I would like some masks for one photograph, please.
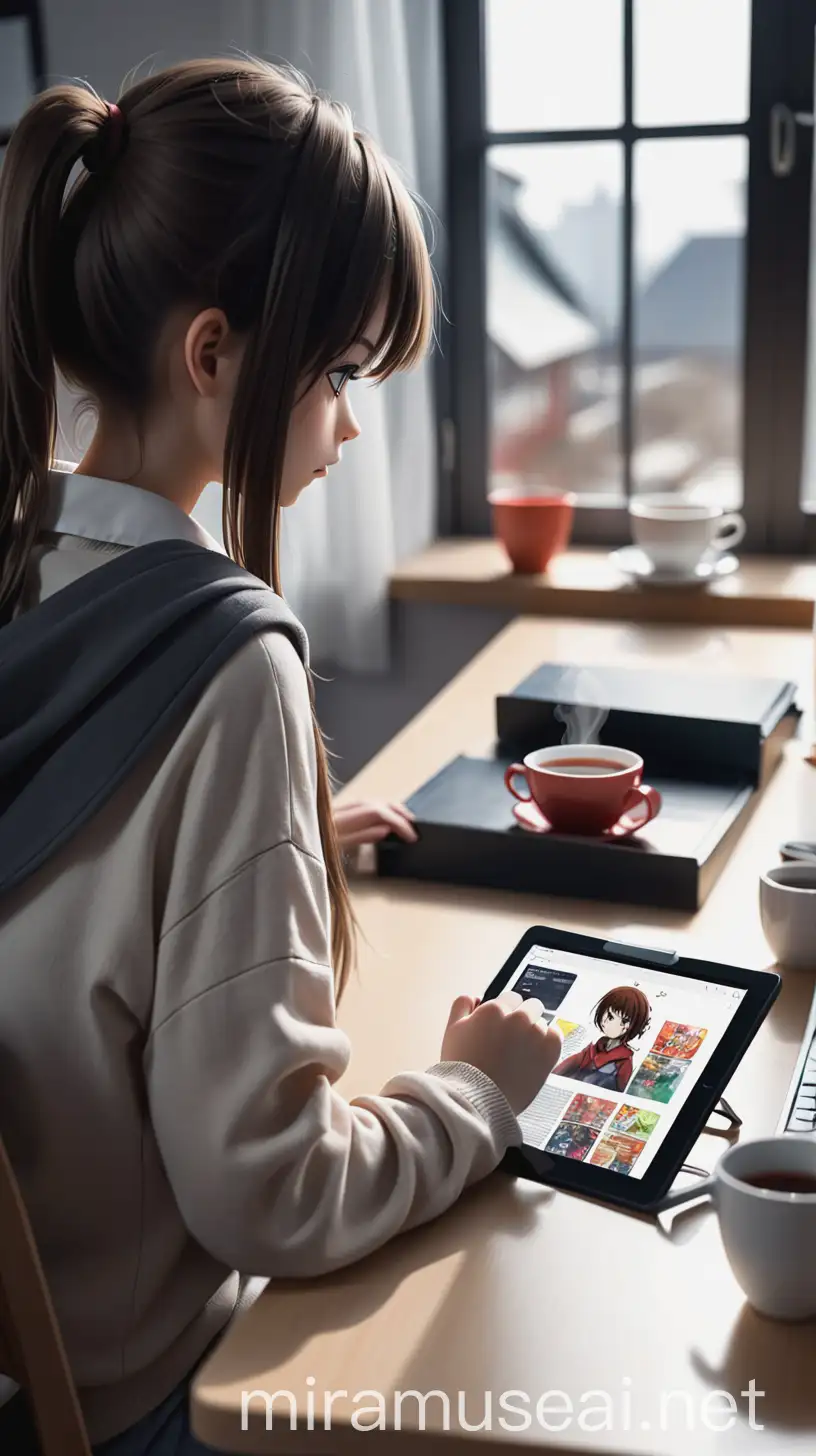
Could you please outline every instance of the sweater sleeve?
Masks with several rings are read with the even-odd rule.
[[[193,779],[204,761],[210,793],[198,794],[190,782],[178,841],[200,860],[198,882],[188,863],[168,900],[168,921],[159,941],[154,1016],[144,1059],[152,1122],[178,1206],[193,1236],[216,1257],[242,1272],[270,1276],[313,1276],[360,1259],[397,1233],[439,1215],[471,1183],[493,1170],[508,1146],[522,1140],[518,1124],[502,1093],[484,1074],[466,1064],[450,1063],[394,1076],[378,1094],[346,1101],[334,1086],[349,1062],[350,1043],[335,1021],[328,892],[316,814],[314,750],[304,669],[289,642],[273,634],[241,652],[223,673],[222,694],[213,684],[221,764],[201,751],[207,724],[199,724]],[[207,874],[207,843],[213,848],[213,781],[221,804],[215,878]],[[235,743],[224,729],[224,705],[243,701]],[[244,743],[247,721],[255,727]]]

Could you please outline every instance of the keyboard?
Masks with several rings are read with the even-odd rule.
[[[816,994],[811,1008],[796,1067],[789,1087],[784,1109],[776,1131],[802,1134],[816,1133]]]

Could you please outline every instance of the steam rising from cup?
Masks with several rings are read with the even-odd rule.
[[[555,719],[566,726],[561,743],[565,745],[584,744],[598,744],[600,732],[609,714],[609,708],[604,704],[602,686],[594,675],[586,669],[567,668],[558,687],[565,700],[555,708]]]

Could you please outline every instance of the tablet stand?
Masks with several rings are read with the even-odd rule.
[[[712,1110],[712,1114],[716,1113],[721,1116],[729,1123],[730,1127],[735,1129],[743,1125],[743,1121],[731,1106],[725,1098],[721,1098]],[[708,1179],[709,1171],[688,1163],[684,1163],[678,1172],[697,1175]]]
[[[724,1117],[732,1128],[737,1128],[743,1126],[743,1120],[734,1110],[725,1098],[721,1098],[716,1106],[712,1109],[712,1113],[716,1113]]]
[[[743,1121],[731,1106],[725,1098],[721,1098],[712,1111],[724,1117],[731,1127],[735,1129],[743,1125]],[[707,1180],[710,1176],[708,1171],[690,1163],[684,1163],[679,1170],[679,1173],[691,1174]],[[659,1206],[657,1211],[661,1211]]]

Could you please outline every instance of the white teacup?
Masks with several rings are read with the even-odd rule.
[[[642,495],[629,501],[630,524],[634,541],[648,557],[657,570],[681,574],[691,574],[708,555],[734,547],[742,541],[746,529],[744,519],[737,513],[728,513],[718,506]]]
[[[816,863],[791,861],[774,867],[762,875],[760,881],[760,914],[764,935],[779,965],[789,969],[816,970]]]
[[[816,1316],[816,1192],[785,1192],[744,1181],[755,1177],[797,1175],[816,1187],[816,1137],[786,1134],[737,1143],[721,1157],[711,1177],[667,1197],[660,1208],[673,1207],[704,1195],[711,1198],[718,1215],[723,1243],[731,1269],[752,1306],[760,1313],[778,1319],[801,1320]]]

